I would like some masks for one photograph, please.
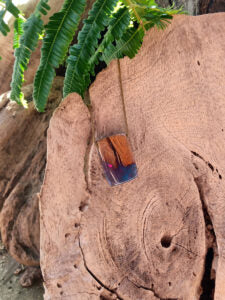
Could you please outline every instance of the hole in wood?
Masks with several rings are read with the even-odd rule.
[[[83,212],[88,208],[88,204],[84,202],[81,202],[79,208],[80,211]]]
[[[166,235],[162,237],[161,242],[162,247],[167,248],[169,248],[171,244],[172,239],[173,238],[167,235]]]

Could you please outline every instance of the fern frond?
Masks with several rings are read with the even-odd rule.
[[[4,10],[0,11],[0,31],[5,37],[9,31],[10,31],[9,26],[5,23],[4,18],[6,11],[7,10]]]
[[[102,59],[108,64],[114,59],[119,58],[123,58],[121,57],[128,56],[129,58],[133,58],[136,55],[142,44],[143,39],[144,35],[144,31],[142,27],[140,26],[137,28],[133,27],[128,29],[123,35],[122,38],[116,41],[116,45],[110,44],[108,46],[105,50],[102,56]]]
[[[123,5],[116,13],[112,15],[112,19],[109,24],[108,30],[99,46],[98,47],[93,56],[91,57],[89,62],[90,66],[91,73],[93,74],[94,70],[94,66],[99,62],[100,55],[104,52],[107,46],[115,41],[120,39],[128,27],[130,23],[130,15],[128,9],[124,6]]]
[[[146,31],[155,26],[160,29],[165,29],[165,28],[173,17],[174,14],[178,14],[183,13],[181,9],[174,10],[173,7],[166,8],[162,8],[157,5],[154,0],[122,0],[123,3],[130,9],[131,13],[131,17],[138,23],[139,23],[139,27],[137,28],[134,27],[127,30],[121,39],[116,41],[116,45],[110,44],[108,46],[104,52],[102,57],[105,62],[109,64],[111,60],[117,58],[122,58],[123,56],[127,56],[132,59],[137,53],[141,46],[145,31]]]
[[[46,3],[48,3],[48,0],[40,0],[36,7],[35,12],[34,10],[34,14],[38,17],[42,16],[41,15],[41,14],[46,15],[47,15],[48,11],[49,9],[50,11],[50,6]]]
[[[34,82],[34,91],[33,96],[36,107],[38,111],[44,111],[55,74],[55,70],[64,60],[68,49],[80,21],[81,16],[84,10],[86,1],[84,0],[66,0],[63,6],[61,11],[56,13],[51,17],[49,22],[45,28],[46,30],[46,34],[43,40],[43,45],[41,51],[42,52],[40,65],[36,74]]]
[[[6,0],[2,2],[5,3],[6,10],[12,14],[16,19],[20,13],[20,11],[12,2],[12,0]]]
[[[101,33],[110,22],[110,17],[115,6],[118,0],[96,0],[91,10],[90,10],[88,18],[84,21],[84,25],[78,36],[78,43],[70,48],[70,55],[67,61],[68,63],[64,84],[64,89],[63,93],[64,97],[70,93],[75,92],[79,94],[83,97],[84,92],[86,87],[89,83],[87,74],[90,67],[89,65],[89,61],[92,56],[95,52],[98,45],[98,41],[101,37]]]
[[[46,9],[49,9],[49,6],[46,4],[48,0],[41,0],[36,8],[34,13],[27,19],[23,26],[23,33],[20,39],[19,44],[19,48],[16,48],[14,55],[15,55],[15,60],[11,85],[11,90],[10,99],[15,101],[19,104],[24,104],[24,97],[22,91],[21,93],[21,88],[24,81],[24,72],[27,68],[30,58],[31,54],[35,49],[37,47],[39,36],[42,32],[43,28],[43,22],[41,19],[41,12]]]
[[[17,18],[19,16],[20,12],[18,8],[12,3],[12,0],[3,0],[5,1],[0,1],[2,4],[2,8],[3,8],[0,12],[0,31],[5,37],[10,30],[10,29],[6,23],[5,24],[4,17],[7,11],[11,13],[13,16]]]
[[[20,37],[23,33],[23,25],[25,21],[25,19],[23,17],[19,16],[18,15],[18,19],[17,17],[14,23],[14,30],[13,45],[13,49],[19,48],[19,41]]]
[[[174,9],[174,5],[168,8],[162,8],[153,0],[122,0],[123,3],[130,9],[132,18],[137,21],[142,27],[144,31],[146,31],[155,26],[160,29],[165,29],[169,22],[170,24],[170,19],[172,19],[173,15],[179,14],[183,14],[182,8],[176,9]]]

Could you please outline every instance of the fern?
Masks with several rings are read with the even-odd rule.
[[[142,27],[137,27],[139,28],[132,27],[127,30],[124,34],[121,39],[117,40],[115,46],[112,44],[108,45],[108,46],[102,56],[103,60],[108,64],[114,59],[119,58],[121,58],[125,56],[132,58],[136,55],[142,44],[143,37],[144,35],[144,31]]]
[[[94,76],[94,69],[95,65],[97,65],[100,59],[102,52],[103,54],[108,45],[111,45],[116,39],[120,39],[130,23],[130,15],[128,10],[126,7],[122,7],[114,14],[113,14],[112,18],[109,24],[108,30],[99,46],[98,47],[94,54],[90,59],[89,61],[90,69],[91,72]]]
[[[2,10],[1,12],[0,10],[0,31],[5,37],[10,30],[8,26],[4,21],[4,17],[6,12],[6,10]]]
[[[20,12],[18,8],[13,4],[11,0],[6,0],[4,1],[0,1],[0,3],[3,9],[0,12],[0,31],[5,37],[10,30],[10,29],[6,23],[5,24],[4,17],[7,11],[11,13],[13,16],[17,18],[19,16]]]
[[[94,54],[89,60],[88,64],[88,68],[85,75],[83,83],[83,92],[87,89],[89,84],[90,84],[90,74],[95,75],[95,65],[99,65],[98,64],[101,59],[101,55],[105,50],[108,44],[112,43],[116,39],[121,37],[128,26],[130,22],[130,15],[128,9],[125,7],[121,7],[118,11],[113,14],[108,27],[108,30],[104,36],[103,40],[102,40]]]
[[[14,34],[13,45],[13,49],[19,48],[19,41],[20,37],[23,33],[23,25],[25,21],[25,20],[22,16],[18,16],[15,21],[14,24]]]
[[[98,48],[96,50],[96,43],[100,37],[97,33],[94,39],[79,40],[80,36],[86,36],[90,33],[86,28],[85,24],[83,29],[78,37],[78,44],[71,47],[70,52],[64,85],[64,96],[72,92],[77,92],[83,97],[85,91],[90,83],[90,74],[94,74],[94,68],[100,59],[104,60],[108,65],[112,59],[120,58],[126,55],[131,58],[135,56],[139,49],[140,49],[145,32],[154,26],[164,29],[171,19],[173,14],[177,14],[181,11],[179,10],[174,11],[173,8],[164,9],[159,7],[153,0],[144,0],[140,1],[132,0],[124,0],[123,2],[126,7],[121,8],[113,17],[109,23],[108,30]],[[90,17],[86,21],[89,27],[94,26]],[[128,28],[130,18],[136,23]],[[93,9],[94,12],[91,11],[90,16],[94,16],[97,10]],[[87,51],[87,40],[89,45],[91,51]],[[104,1],[98,1],[95,3],[100,3]]]
[[[34,84],[34,91],[33,96],[36,107],[38,111],[44,111],[53,80],[55,76],[55,69],[63,62],[67,52],[69,46],[73,38],[75,32],[78,26],[80,19],[85,7],[85,0],[66,0],[62,9],[60,12],[56,13],[51,17],[49,22],[46,27],[46,35],[43,40],[42,53],[40,65],[36,74]]]
[[[159,29],[164,29],[168,24],[172,18],[174,14],[182,13],[182,9],[175,10],[171,7],[167,8],[161,8],[152,0],[137,1],[133,0],[123,0],[123,3],[129,8],[131,12],[131,16],[139,25],[138,27],[134,26],[128,29],[124,34],[121,39],[115,41],[117,45],[109,44],[102,55],[102,58],[108,65],[112,59],[121,58],[125,56],[132,58],[136,55],[142,44],[143,38],[146,31],[155,26]]]
[[[12,14],[13,16],[17,18],[20,13],[20,10],[13,4],[11,0],[6,0],[2,2],[5,3],[6,10]]]
[[[11,86],[11,92],[10,99],[15,101],[19,104],[26,105],[22,91],[21,93],[21,88],[24,81],[24,72],[27,68],[30,58],[31,54],[35,49],[37,47],[39,36],[42,32],[43,28],[43,22],[41,19],[41,12],[46,14],[46,10],[51,9],[47,4],[47,0],[41,0],[36,8],[34,13],[27,19],[23,26],[23,33],[20,39],[19,43],[19,47],[15,51],[15,60],[12,79]]]
[[[76,92],[83,96],[86,87],[89,83],[89,78],[87,75],[89,68],[89,61],[92,56],[95,52],[98,45],[98,41],[101,37],[101,33],[109,23],[111,14],[117,2],[116,0],[96,0],[93,7],[89,13],[88,19],[84,21],[84,25],[78,36],[78,43],[70,48],[70,55],[67,61],[68,63],[64,84],[64,89],[63,93],[64,97],[72,92]]]
[[[69,56],[67,60],[67,65],[63,93],[64,97],[72,92],[76,92],[83,97],[85,91],[88,87],[91,81],[90,76],[95,74],[95,67],[102,60],[108,64],[114,59],[126,56],[133,58],[141,47],[144,35],[150,29],[155,26],[159,29],[164,29],[172,19],[174,14],[178,14],[182,13],[182,9],[174,9],[174,7],[164,8],[159,7],[154,0],[96,0],[88,14],[88,18],[84,21],[84,25],[78,36],[78,42],[69,48]],[[41,60],[34,82],[34,91],[33,96],[36,108],[40,112],[44,111],[53,80],[56,74],[56,70],[65,60],[69,46],[72,41],[76,31],[86,4],[86,0],[65,0],[62,9],[51,17],[48,24],[45,27],[45,35],[43,40]],[[15,60],[12,83],[11,99],[16,101],[21,104],[24,104],[21,89],[24,79],[24,72],[27,68],[31,53],[36,48],[39,36],[43,33],[44,26],[40,15],[46,14],[49,7],[46,0],[40,0],[35,11],[24,24],[22,29],[22,23],[21,16],[10,0],[0,0],[0,4],[4,2],[4,10],[0,11],[0,30],[6,35],[9,29],[3,20],[5,11],[9,11],[17,17],[14,27],[15,34],[14,35]]]

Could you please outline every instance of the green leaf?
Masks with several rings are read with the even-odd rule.
[[[123,5],[116,13],[112,15],[112,18],[109,24],[108,30],[99,46],[98,47],[93,56],[91,57],[89,62],[90,66],[91,73],[94,75],[94,67],[99,61],[100,55],[105,51],[106,47],[114,41],[121,38],[123,34],[126,30],[127,29],[129,24],[130,24],[130,15],[128,9],[124,6]]]
[[[142,44],[143,38],[146,31],[155,26],[160,29],[164,29],[168,24],[172,18],[174,14],[178,14],[183,13],[181,9],[174,10],[173,7],[166,8],[162,8],[157,5],[154,0],[123,0],[123,3],[130,9],[132,18],[139,24],[138,28],[135,27],[128,29],[121,39],[116,41],[116,45],[110,44],[107,47],[102,56],[102,58],[108,65],[111,60],[117,58],[121,58],[125,56],[132,58],[136,55]]]
[[[11,0],[8,0],[4,1],[6,6],[6,10],[10,12],[13,16],[17,18],[19,16],[20,12],[20,10],[13,4]]]
[[[72,92],[76,92],[83,97],[86,87],[89,83],[89,78],[87,75],[89,68],[90,70],[89,61],[90,59],[95,52],[98,46],[98,42],[101,37],[101,32],[108,26],[110,21],[110,17],[115,6],[118,0],[96,0],[91,10],[90,10],[88,18],[84,21],[84,25],[78,36],[78,43],[70,48],[70,55],[67,61],[68,63],[64,84],[64,89],[63,93],[64,97]]]
[[[103,60],[108,64],[114,59],[124,57],[125,55],[129,57],[129,58],[133,58],[136,55],[142,44],[143,39],[144,35],[144,31],[142,27],[140,25],[138,28],[132,27],[134,28],[129,28],[124,34],[121,39],[120,39],[116,41],[116,45],[110,44],[108,46],[104,52],[102,56]]]
[[[49,12],[46,11],[50,10],[50,6],[46,3],[48,3],[48,0],[40,0],[36,7],[35,12],[34,10],[34,14],[38,17],[40,17],[41,14],[45,15]]]
[[[2,10],[1,12],[0,10],[0,31],[5,37],[10,30],[8,26],[4,21],[3,19],[6,12],[6,10]]]
[[[3,7],[4,9],[0,11],[0,31],[5,37],[10,30],[9,26],[5,23],[4,18],[5,15],[7,11],[11,13],[14,17],[18,18],[20,13],[20,11],[12,2],[12,0],[5,0],[0,2],[3,3]]]
[[[172,16],[178,14],[183,14],[182,8],[176,9],[172,6],[168,8],[163,8],[159,7],[157,3],[153,0],[122,0],[123,3],[130,9],[133,19],[139,23],[142,27],[144,31],[148,30],[153,27],[156,26],[160,29],[165,29],[169,22],[170,23],[169,19],[172,19]]]
[[[84,0],[66,0],[62,9],[60,12],[56,13],[51,17],[49,22],[46,27],[46,34],[43,40],[42,52],[40,65],[36,74],[34,82],[34,92],[33,94],[35,105],[38,111],[44,111],[55,74],[55,70],[64,60],[68,50],[70,44],[77,29],[80,19],[85,7],[86,1]]]
[[[19,48],[19,41],[20,37],[23,33],[23,25],[25,21],[25,19],[24,18],[19,16],[18,19],[17,17],[14,23],[14,32],[13,45],[13,49]]]
[[[19,42],[20,44],[19,48],[16,48],[14,55],[15,55],[15,60],[12,79],[11,86],[11,92],[10,99],[15,101],[19,104],[22,104],[23,98],[23,93],[21,92],[21,88],[24,81],[24,72],[27,68],[30,58],[32,51],[34,51],[37,46],[39,35],[41,34],[43,27],[43,22],[40,17],[38,17],[34,14],[32,14],[23,25],[23,34],[21,37]]]

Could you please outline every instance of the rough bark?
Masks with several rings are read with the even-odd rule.
[[[0,225],[3,242],[10,253],[17,261],[26,265],[39,265],[39,236],[40,232],[39,225],[38,199],[37,194],[42,183],[46,160],[46,133],[51,115],[62,99],[62,91],[63,79],[58,78],[54,82],[49,104],[45,114],[38,114],[31,103],[26,111],[15,103],[9,103],[9,93],[2,95],[0,105],[0,167],[1,171],[0,178],[0,211],[4,207],[0,217]],[[6,38],[1,36],[0,43],[7,46],[1,48],[1,55],[3,58],[0,62],[0,79],[2,83],[0,89],[1,92],[8,90],[11,79],[14,60],[12,48],[12,32]],[[40,47],[33,53],[29,67],[25,75],[27,79],[26,84],[32,82],[37,68],[40,61]],[[47,22],[49,16],[60,9],[63,1],[54,1],[49,1],[51,8],[48,16],[44,16],[44,21]],[[37,1],[30,1],[22,8],[28,17],[34,9]],[[28,101],[32,101],[32,85],[26,85],[24,89],[25,96]],[[89,0],[82,19],[87,18],[87,13],[94,0]],[[79,28],[82,26],[81,21]]]
[[[209,13],[224,12],[225,10],[225,1],[223,0],[200,0],[199,3],[199,14],[205,14]]]
[[[181,7],[190,14],[193,15],[206,14],[210,13],[223,12],[225,11],[225,1],[223,0],[174,0],[176,1],[168,0],[158,0],[157,2],[163,7],[167,7],[172,5],[174,3],[176,8],[177,7]]]
[[[181,7],[191,15],[198,15],[199,11],[199,0],[174,0],[176,1],[168,0],[157,0],[157,1],[162,7],[166,7],[170,6],[174,4],[176,8],[177,7],[179,8]],[[204,1],[206,0],[202,0]]]
[[[41,264],[45,285],[45,299],[135,299],[181,299],[185,300],[204,299],[212,294],[216,300],[222,300],[225,296],[225,253],[224,242],[225,214],[224,193],[225,161],[224,157],[225,107],[224,90],[225,66],[225,42],[224,38],[225,13],[197,17],[179,16],[164,32],[153,30],[147,34],[139,54],[132,60],[127,58],[112,62],[109,67],[98,75],[90,90],[92,109],[90,113],[78,95],[72,93],[63,101],[51,120],[48,136],[47,166],[40,201],[41,227]],[[139,171],[138,178],[126,184],[112,188],[106,183],[93,138],[127,131]]]
[[[28,265],[39,265],[39,240],[40,240],[38,199],[37,194],[43,181],[46,159],[46,133],[52,113],[62,99],[62,92],[63,78],[57,77],[54,82],[52,91],[49,98],[49,103],[45,114],[40,114],[36,111],[32,102],[27,110],[13,102],[10,102],[6,94],[3,95],[0,104],[0,168],[1,172],[0,183],[0,225],[2,240],[7,249],[14,258],[21,263]],[[26,99],[32,99],[32,84],[23,89]]]

